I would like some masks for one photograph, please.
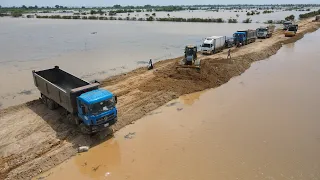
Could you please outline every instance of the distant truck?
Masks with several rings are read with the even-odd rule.
[[[256,30],[252,30],[248,29],[249,30],[239,31],[235,32],[233,36],[234,36],[234,40],[236,45],[239,46],[240,44],[242,45],[246,45],[250,43],[255,42],[257,37],[256,32]]]
[[[53,110],[61,106],[67,111],[67,117],[68,121],[79,126],[81,131],[86,134],[94,133],[102,130],[116,123],[117,121],[117,110],[116,106],[117,101],[117,97],[107,90],[97,88],[101,85],[98,83],[90,83],[80,79],[62,70],[57,66],[53,67],[55,68],[38,71],[32,71],[35,86],[38,88],[41,94],[41,100],[49,109]]]
[[[225,48],[230,48],[234,46],[234,37],[227,37],[226,39]]]
[[[275,26],[274,25],[270,25],[266,27],[261,27],[256,30],[257,32],[257,38],[267,38],[271,37],[275,29]]]
[[[206,38],[201,46],[201,50],[203,54],[213,54],[222,51],[224,49],[226,41],[226,36],[211,36]]]

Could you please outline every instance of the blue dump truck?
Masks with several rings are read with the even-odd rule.
[[[98,132],[116,123],[117,121],[117,110],[116,106],[117,101],[117,97],[107,90],[99,89],[99,83],[90,83],[80,79],[62,70],[57,66],[53,67],[55,68],[38,71],[32,71],[35,86],[38,88],[41,94],[41,100],[49,109],[53,110],[59,107],[65,108],[67,115],[65,119],[73,124],[78,125],[83,133],[88,134]]]
[[[233,36],[234,38],[235,44],[238,46],[242,45],[246,45],[248,44],[256,41],[257,35],[256,30],[252,30],[248,29],[249,30],[239,31],[235,32]]]

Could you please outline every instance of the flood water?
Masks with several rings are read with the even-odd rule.
[[[100,80],[110,76],[129,71],[140,66],[145,66],[149,59],[156,61],[176,57],[183,55],[184,46],[188,44],[195,44],[200,45],[204,37],[215,35],[222,35],[231,36],[236,31],[240,29],[255,29],[263,25],[255,22],[263,22],[269,19],[277,20],[282,19],[290,14],[298,15],[303,11],[280,11],[269,14],[262,14],[254,16],[250,16],[254,23],[250,24],[237,23],[239,24],[197,23],[152,22],[110,21],[56,20],[46,19],[0,18],[0,80],[1,84],[0,93],[0,109],[35,99],[39,97],[39,93],[34,86],[31,71],[49,68],[58,65],[63,69],[77,76],[89,81],[94,80]],[[222,18],[227,19],[231,17],[235,18],[237,13],[240,15],[239,22],[246,18],[245,12],[230,12],[226,10],[221,12],[191,11],[170,12],[170,17],[179,17]],[[156,17],[166,17],[169,12],[156,12]],[[141,13],[132,13],[130,16],[144,17],[147,12]],[[127,14],[120,14],[117,16],[127,16]]]
[[[183,54],[184,46],[188,44],[196,44],[200,45],[204,37],[215,35],[225,35],[232,36],[233,32],[238,29],[257,28],[260,24],[242,24],[244,23],[234,24],[182,23],[164,22],[139,22],[117,21],[101,21],[29,19],[0,18],[0,80],[1,84],[0,93],[0,101],[3,108],[8,106],[22,103],[39,97],[39,93],[34,86],[31,71],[34,70],[40,70],[58,65],[62,69],[86,80],[99,80],[117,74],[128,71],[140,66],[145,66],[149,59],[156,61],[184,55]]]
[[[115,137],[99,145],[92,148],[88,152],[80,154],[51,170],[39,176],[45,179],[77,179],[81,180],[94,179],[134,179],[138,180],[145,179],[182,179],[186,180],[197,179],[241,180],[266,179],[270,180],[279,179],[296,179],[303,180],[320,179],[320,114],[319,110],[320,102],[320,83],[317,79],[320,75],[320,53],[318,49],[320,37],[320,31],[307,35],[301,40],[293,44],[289,44],[280,49],[277,54],[268,59],[252,64],[252,67],[243,74],[218,88],[184,96],[156,110],[149,115],[115,133]]]

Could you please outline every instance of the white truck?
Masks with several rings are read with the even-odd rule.
[[[213,54],[222,51],[224,49],[226,41],[226,36],[211,36],[206,38],[201,46],[201,50],[202,54]]]
[[[261,27],[256,30],[257,32],[257,38],[265,38],[263,39],[271,37],[275,29],[275,26],[274,25],[270,25],[266,27]]]

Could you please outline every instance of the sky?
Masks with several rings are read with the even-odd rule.
[[[5,7],[6,6],[20,6],[24,5],[28,6],[32,6],[36,5],[41,6],[52,6],[56,5],[69,6],[112,6],[116,4],[125,5],[143,5],[147,4],[156,5],[184,5],[205,4],[240,4],[238,3],[245,4],[294,4],[305,3],[320,4],[320,0],[262,0],[225,0],[221,1],[213,0],[152,0],[154,1],[146,0],[134,0],[136,1],[130,0],[0,0],[0,5]]]

